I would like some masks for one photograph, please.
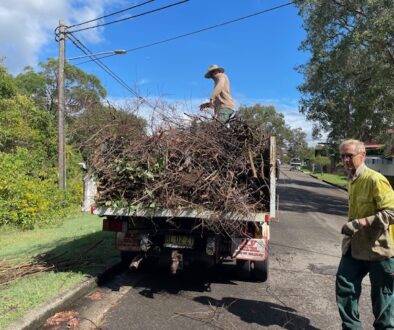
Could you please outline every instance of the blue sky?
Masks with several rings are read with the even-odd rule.
[[[214,63],[224,67],[230,79],[233,96],[238,105],[251,105],[255,103],[271,104],[284,114],[288,124],[293,127],[301,127],[310,134],[310,125],[298,111],[298,101],[300,97],[297,87],[302,81],[302,76],[295,71],[295,67],[307,61],[308,55],[297,50],[305,35],[301,20],[294,5],[283,8],[231,24],[159,45],[103,59],[104,63],[144,97],[158,97],[171,101],[187,102],[189,111],[197,111],[199,104],[209,97],[213,83],[203,77],[208,66]],[[144,1],[105,0],[65,1],[22,0],[18,1],[4,0],[0,6],[0,40],[0,56],[5,57],[5,62],[13,74],[17,74],[26,65],[36,66],[38,62],[50,57],[57,57],[57,44],[54,39],[53,31],[59,19],[64,19],[69,25],[101,16]],[[208,27],[286,3],[284,0],[191,0],[183,4],[141,17],[75,34],[93,53],[116,49],[130,49]],[[132,98],[132,94],[118,84],[93,62],[79,65],[82,69],[99,77],[111,100]],[[139,8],[106,19],[100,23],[136,14],[173,3],[178,0],[157,0]],[[82,52],[67,40],[66,57],[79,56]]]

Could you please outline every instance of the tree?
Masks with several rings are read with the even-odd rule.
[[[316,157],[314,161],[315,165],[317,165],[320,169],[321,174],[323,174],[323,170],[324,166],[326,166],[330,164],[330,160],[329,158],[325,156],[320,156],[320,155]]]
[[[303,129],[299,128],[294,128],[296,129],[291,129],[290,134],[290,136],[287,143],[288,147],[287,148],[289,157],[292,158],[297,157],[301,159],[302,160],[304,160],[308,152],[308,145],[306,141],[306,133],[301,130]]]
[[[66,62],[65,65],[65,85],[66,107],[66,115],[74,115],[82,112],[87,109],[95,106],[100,103],[101,99],[106,96],[106,91],[97,77],[86,72]],[[56,59],[48,59],[47,63],[40,63],[41,71],[36,73],[31,67],[24,68],[26,70],[15,78],[20,92],[33,98],[39,106],[44,107],[48,112],[56,113],[57,109],[57,76],[58,64]]]
[[[9,98],[15,95],[16,95],[17,89],[14,81],[11,75],[7,72],[6,68],[2,65],[2,61],[0,58],[0,99],[7,98]]]
[[[316,122],[314,129],[315,137],[322,129],[329,132],[328,140],[334,141],[344,138],[351,137],[366,141],[370,140],[383,141],[387,138],[386,129],[394,126],[394,91],[393,87],[394,75],[394,2],[390,0],[329,0],[325,1],[311,0],[296,0],[300,15],[304,18],[304,26],[308,35],[299,48],[312,54],[309,61],[297,69],[304,75],[305,82],[298,87],[303,95],[300,104],[300,110],[308,119]]]
[[[277,146],[281,148],[285,147],[285,141],[289,140],[291,135],[291,131],[290,127],[286,125],[284,117],[282,113],[277,112],[274,106],[265,106],[258,104],[256,104],[250,107],[240,107],[239,111],[239,115],[252,127],[262,127],[268,134],[277,136]]]
[[[270,135],[275,135],[277,142],[277,148],[287,148],[289,157],[300,157],[302,160],[307,153],[308,146],[306,140],[306,133],[300,128],[293,129],[288,126],[285,121],[284,116],[282,113],[277,112],[274,106],[265,106],[258,104],[256,104],[250,107],[241,107],[239,111],[239,116],[243,118],[251,127],[261,127]]]
[[[34,101],[38,107],[49,110],[50,106],[48,105],[50,97],[48,93],[46,78],[43,72],[35,72],[33,68],[29,66],[25,67],[23,72],[15,77],[15,82],[18,88],[18,92],[24,95],[31,97]]]

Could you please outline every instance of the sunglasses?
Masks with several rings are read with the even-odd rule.
[[[356,156],[362,153],[350,154],[352,153],[345,153],[340,155],[342,159],[352,159]]]

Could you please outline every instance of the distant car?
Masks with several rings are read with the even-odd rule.
[[[292,158],[290,162],[291,167],[290,170],[296,170],[300,169],[300,168],[302,164],[300,159],[298,158]]]

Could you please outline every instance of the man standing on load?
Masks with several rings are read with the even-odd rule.
[[[348,214],[348,221],[342,228],[342,232],[345,236],[342,245],[342,256],[336,276],[336,298],[342,322],[342,329],[362,329],[358,308],[358,304],[361,291],[363,278],[369,273],[371,288],[372,307],[375,320],[373,325],[375,329],[394,329],[394,192],[387,179],[379,173],[367,167],[364,163],[366,155],[364,144],[357,140],[345,140],[339,147],[342,160],[349,177],[348,192],[349,209]]]
[[[229,80],[227,76],[224,72],[224,69],[214,64],[208,68],[204,78],[210,79],[211,78],[214,82],[214,89],[209,102],[200,105],[200,110],[204,110],[207,108],[214,108],[214,117],[223,123],[227,122],[235,112],[235,105],[232,99],[230,91],[230,85]]]

